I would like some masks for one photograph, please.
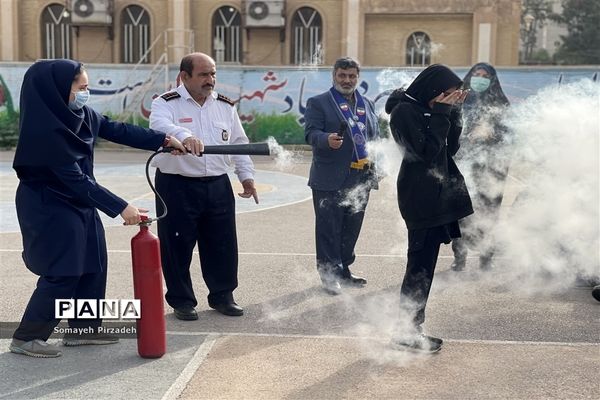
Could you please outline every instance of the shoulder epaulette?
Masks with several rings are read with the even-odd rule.
[[[178,98],[182,97],[181,96],[178,92],[174,91],[172,92],[168,92],[160,96],[162,98],[166,101],[169,101]]]
[[[232,106],[234,106],[234,101],[226,96],[222,95],[223,94],[218,94],[217,99],[218,100],[225,102]]]

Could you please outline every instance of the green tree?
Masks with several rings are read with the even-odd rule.
[[[546,22],[552,11],[551,4],[551,0],[523,0],[522,4],[520,37],[524,46],[520,61],[525,62],[532,60],[533,51],[537,44],[537,31],[545,26]]]
[[[563,0],[562,5],[563,9],[562,14],[556,14],[552,15],[552,19],[567,26],[567,35],[561,35],[562,43],[555,55],[557,62],[568,64],[600,64],[600,1],[596,0]]]

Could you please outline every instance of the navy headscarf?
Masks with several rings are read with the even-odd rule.
[[[457,88],[461,86],[462,82],[460,78],[445,65],[437,64],[433,64],[428,67],[419,74],[406,90],[405,93],[417,100],[418,103],[429,108],[429,102],[442,93],[452,88]]]
[[[38,61],[29,68],[24,77],[20,97],[20,110],[19,137],[13,165],[17,172],[19,167],[34,166],[58,166],[70,164],[82,158],[91,156],[93,149],[93,134],[80,135],[80,131],[85,118],[83,110],[72,111],[68,106],[71,89],[74,79],[82,70],[82,64],[71,60],[58,59]]]
[[[475,64],[466,75],[464,79],[464,88],[469,89],[471,88],[470,84],[472,75],[476,70],[481,69],[485,70],[489,74],[490,86],[484,91],[480,93],[471,90],[464,103],[463,109],[469,109],[476,105],[499,106],[505,106],[509,105],[509,101],[503,91],[500,84],[495,68],[491,65],[482,61],[481,63]]]

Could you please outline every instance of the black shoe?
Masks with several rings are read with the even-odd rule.
[[[187,321],[192,320],[196,320],[198,319],[198,315],[194,307],[188,306],[184,306],[179,308],[174,308],[174,313],[176,318],[180,320],[185,320]]]
[[[209,306],[222,314],[229,316],[242,316],[244,311],[240,306],[235,303],[236,302],[230,301],[232,302],[217,303],[213,303],[209,302]]]
[[[480,257],[480,269],[483,271],[487,271],[492,270],[494,266],[490,257]]]
[[[348,276],[344,276],[340,277],[340,283],[344,285],[358,287],[362,287],[366,285],[368,281],[364,278],[359,276],[354,275],[350,273],[350,275]]]
[[[592,295],[596,300],[600,302],[600,285],[596,286],[592,289]]]
[[[328,269],[318,269],[319,274],[322,284],[323,288],[325,292],[331,295],[338,295],[342,293],[340,282],[340,278],[341,272],[335,271]]]
[[[453,262],[450,267],[452,270],[458,272],[464,270],[466,263],[466,259],[462,258],[455,258]]]
[[[403,336],[393,339],[391,343],[394,348],[398,350],[410,351],[415,353],[432,354],[438,352],[442,347],[443,343],[442,339],[429,336],[428,336],[421,333],[408,336]]]
[[[331,295],[338,295],[342,293],[341,287],[340,283],[336,280],[330,279],[331,280],[326,280],[322,281],[323,288],[325,292]]]

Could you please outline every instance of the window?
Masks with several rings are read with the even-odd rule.
[[[213,57],[217,63],[229,62],[236,63],[241,63],[241,40],[240,36],[241,16],[238,10],[232,7],[226,6],[219,8],[213,16]]]
[[[136,5],[132,5],[125,8],[121,15],[122,51],[121,58],[123,63],[150,63],[150,52],[148,52],[150,41],[150,18],[148,12],[142,7]]]
[[[291,58],[291,63],[296,65],[305,64],[322,64],[324,60],[322,41],[322,19],[319,13],[315,9],[308,7],[303,7],[296,11],[292,19],[291,32],[292,45]]]
[[[65,10],[65,6],[60,4],[51,4],[44,9],[41,19],[42,45],[43,58],[53,59],[54,58],[71,58],[72,28],[70,22],[70,14]]]
[[[411,66],[425,66],[431,64],[431,42],[429,36],[423,32],[414,32],[408,37],[406,48],[406,65]]]

